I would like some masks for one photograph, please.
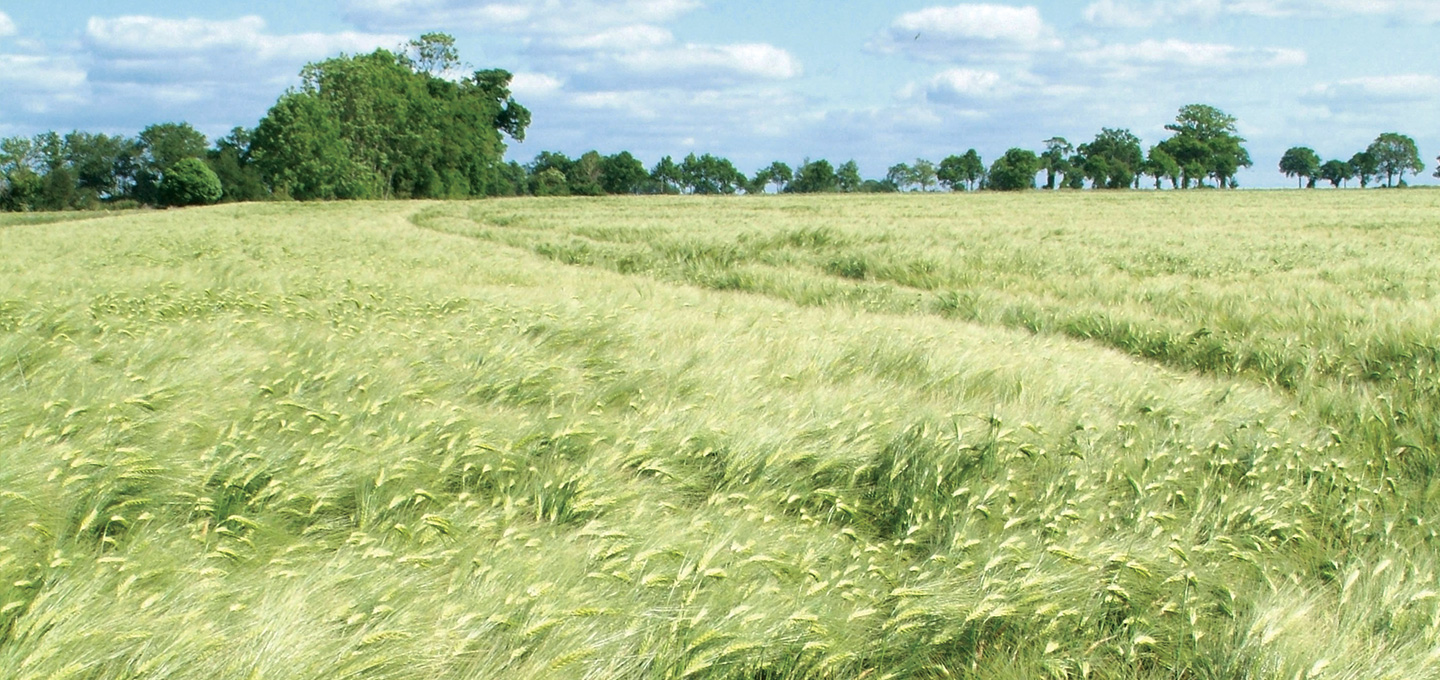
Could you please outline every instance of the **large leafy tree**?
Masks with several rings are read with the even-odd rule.
[[[886,181],[896,186],[899,191],[905,191],[912,185],[916,184],[915,173],[914,169],[907,163],[902,162],[889,167],[886,174]]]
[[[593,150],[583,154],[571,164],[567,177],[567,183],[573,195],[596,196],[604,194],[603,179],[603,169],[604,159],[598,152]]]
[[[936,172],[938,181],[952,190],[959,190],[974,189],[976,183],[984,178],[985,168],[980,156],[974,149],[970,149],[963,155],[952,155],[942,160]]]
[[[1144,157],[1139,138],[1128,130],[1104,128],[1092,142],[1080,145],[1077,152],[1084,161],[1080,166],[1085,175],[1091,179],[1096,188],[1119,189],[1130,187],[1142,169]]]
[[[680,167],[673,161],[672,157],[667,155],[660,159],[651,170],[651,178],[661,194],[680,193],[681,175]]]
[[[1424,168],[1416,143],[1412,138],[1398,133],[1382,133],[1365,151],[1375,160],[1377,173],[1386,175],[1386,187],[1394,186],[1397,181],[1403,185],[1405,175],[1409,172],[1420,173]]]
[[[1286,177],[1297,177],[1297,187],[1304,185],[1307,178],[1309,188],[1314,188],[1316,180],[1320,173],[1321,167],[1321,160],[1314,150],[1307,147],[1294,147],[1287,150],[1283,155],[1279,163],[1279,168]]]
[[[1331,160],[1324,163],[1319,170],[1319,177],[1331,183],[1332,187],[1340,187],[1355,175],[1352,167],[1349,163],[1339,160]]]
[[[828,161],[823,159],[811,161],[807,159],[796,172],[794,180],[790,185],[789,190],[796,193],[818,193],[833,192],[839,190],[839,179],[832,164]]]
[[[1152,146],[1148,153],[1144,168],[1144,172],[1154,178],[1154,183],[1157,190],[1161,188],[1162,180],[1167,179],[1171,182],[1171,189],[1178,188],[1182,173],[1180,164],[1163,148],[1159,146]]]
[[[1379,165],[1374,155],[1368,151],[1357,152],[1348,162],[1353,172],[1353,177],[1359,180],[1362,189],[1367,188],[1370,182],[1379,173]]]
[[[218,140],[208,154],[208,160],[222,186],[222,201],[231,202],[255,201],[266,198],[269,193],[264,184],[258,168],[253,161],[251,150],[254,132],[242,127],[236,127],[226,136]]]
[[[988,186],[992,189],[1002,191],[1015,191],[1035,188],[1035,178],[1041,167],[1040,159],[1034,152],[1013,147],[991,165],[988,175]]]
[[[32,138],[18,136],[0,139],[0,208],[9,211],[29,211],[36,210],[44,178],[45,165],[43,154],[38,143]]]
[[[985,179],[986,169],[983,160],[974,148],[968,150],[961,157],[960,176],[968,185],[973,191],[979,183]]]
[[[776,161],[757,171],[752,184],[755,189],[755,193],[762,193],[766,187],[773,185],[777,193],[784,192],[794,177],[794,172],[789,165],[781,161]]]
[[[708,154],[697,156],[692,152],[679,164],[679,174],[682,186],[690,192],[696,194],[734,194],[748,184],[744,175],[727,159]]]
[[[928,160],[918,157],[911,167],[913,182],[920,187],[921,192],[927,192],[938,183],[937,170],[935,164]]]
[[[841,192],[848,193],[852,193],[860,191],[863,186],[864,181],[861,176],[858,164],[853,160],[849,160],[839,166],[836,172],[838,188]]]
[[[1175,134],[1169,139],[1161,143],[1162,148],[1181,165],[1184,183],[1187,188],[1193,182],[1198,183],[1207,177],[1214,178],[1218,187],[1228,187],[1239,168],[1253,166],[1248,150],[1243,146],[1246,140],[1237,134],[1236,118],[1214,107],[1200,104],[1192,104],[1181,108],[1174,123],[1165,127]]]
[[[159,186],[166,172],[177,163],[186,159],[199,159],[207,157],[208,141],[204,135],[187,123],[170,122],[151,125],[142,130],[138,137],[138,156],[134,176],[134,197],[143,202],[153,204],[162,204],[164,200],[159,193]]]
[[[623,151],[604,158],[601,164],[601,184],[607,194],[637,194],[642,192],[649,178],[643,163],[627,151]]]
[[[1070,158],[1075,152],[1075,148],[1066,138],[1057,136],[1044,141],[1045,149],[1040,155],[1041,164],[1046,173],[1046,180],[1045,189],[1052,190],[1059,188],[1057,184],[1057,177],[1067,175],[1073,171],[1073,167],[1070,162]]]
[[[76,180],[78,191],[86,197],[81,202],[118,198],[130,192],[135,180],[137,165],[138,148],[135,140],[120,136],[110,136],[77,131],[64,135],[63,140],[65,159]]]
[[[502,134],[521,142],[530,120],[530,112],[514,101],[509,92],[510,73],[500,70],[482,70],[456,81],[436,75],[454,68],[458,58],[445,34],[428,34],[411,45],[411,54],[397,54],[382,49],[366,55],[343,56],[307,65],[301,72],[301,87],[284,95],[257,128],[252,153],[266,178],[278,191],[303,198],[399,197],[438,197],[506,193],[512,186],[502,160],[505,146]]]

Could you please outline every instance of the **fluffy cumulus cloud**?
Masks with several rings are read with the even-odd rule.
[[[961,58],[972,61],[1017,56],[1039,51],[1060,49],[1063,44],[1054,31],[1043,19],[1038,8],[1031,6],[1020,7],[994,4],[961,4],[953,6],[936,6],[900,15],[872,44],[873,49],[886,53],[904,53],[934,60],[947,60]]]
[[[443,26],[456,31],[521,31],[544,34],[580,34],[618,25],[665,23],[702,6],[698,0],[533,0],[522,2],[492,2],[480,0],[346,0],[342,4],[349,20],[357,25],[374,30],[429,30],[436,26]]]
[[[5,13],[0,10],[0,38],[12,36],[18,34],[18,28],[13,20]]]
[[[205,110],[204,102],[228,100],[257,119],[285,86],[294,82],[303,63],[342,53],[367,52],[380,47],[396,48],[406,40],[402,35],[352,32],[283,34],[270,31],[263,17],[249,16],[228,20],[139,16],[124,16],[112,18],[92,17],[87,23],[82,43],[91,57],[90,79],[98,97],[133,108],[142,107],[148,102],[163,111]],[[219,119],[219,109],[199,114]]]
[[[405,38],[399,35],[350,32],[327,33],[276,34],[268,32],[265,20],[257,15],[231,20],[176,19],[145,16],[126,16],[115,18],[91,17],[85,31],[85,44],[98,56],[135,63],[152,59],[163,66],[178,57],[198,56],[223,67],[234,68],[236,58],[242,63],[282,63],[288,66],[344,52],[364,52],[380,47],[394,48],[404,43]]]
[[[68,110],[83,100],[88,87],[86,71],[71,58],[31,55],[0,54],[0,91],[8,92],[8,97],[18,110],[3,113],[41,118],[59,111]],[[0,121],[14,124],[15,119]]]
[[[161,119],[186,120],[215,134],[237,124],[253,125],[284,88],[297,80],[299,69],[307,62],[344,52],[359,52],[403,44],[404,36],[355,32],[287,34],[271,31],[262,17],[251,16],[225,21],[145,16],[90,17],[79,40],[61,49],[38,41],[25,41],[24,54],[0,54],[0,89],[12,94],[22,114],[5,123],[42,129],[77,128],[129,132]]]
[[[1211,19],[1224,15],[1281,18],[1301,17],[1316,18],[1330,18],[1350,16],[1367,16],[1409,21],[1440,22],[1440,4],[1432,0],[1097,0],[1086,7],[1083,14],[1087,21],[1098,26],[1116,28],[1145,28],[1158,24],[1184,20]]]
[[[799,61],[787,51],[765,43],[716,44],[682,43],[666,28],[641,24],[616,27],[592,33],[544,38],[533,41],[527,49],[529,58],[565,73],[567,84],[577,91],[646,89],[661,86],[681,87],[692,90],[736,86],[750,83],[791,79],[802,73]]]

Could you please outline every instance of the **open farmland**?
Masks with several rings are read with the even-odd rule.
[[[1440,192],[1357,192],[516,199],[457,203],[259,204],[63,221],[74,216],[0,216],[0,676],[55,679],[568,678],[1440,678],[1440,385]]]

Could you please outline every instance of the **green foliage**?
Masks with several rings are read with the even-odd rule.
[[[886,173],[885,180],[897,187],[900,191],[904,191],[916,183],[915,172],[913,168],[907,163],[902,162],[891,166]]]
[[[745,187],[747,183],[745,176],[737,170],[729,160],[708,154],[697,156],[692,153],[686,156],[678,167],[679,184],[686,192],[705,195],[714,194],[733,194]]]
[[[794,193],[827,193],[839,191],[839,179],[832,164],[826,159],[812,160],[807,159],[798,169],[793,180],[788,187],[788,191]]]
[[[651,170],[651,179],[659,187],[659,193],[666,194],[679,193],[682,179],[680,168],[669,155],[661,158]]]
[[[757,190],[751,193],[762,193],[767,186],[774,186],[776,193],[783,193],[794,178],[794,172],[788,164],[780,161],[774,161],[770,165],[758,170],[751,183]]]
[[[1279,163],[1279,170],[1288,177],[1297,177],[1299,182],[1303,182],[1308,179],[1308,188],[1314,188],[1316,179],[1320,177],[1321,169],[1321,160],[1314,150],[1307,147],[1291,147],[1282,157]]]
[[[1374,161],[1377,174],[1385,174],[1387,187],[1395,186],[1396,182],[1404,184],[1404,177],[1408,172],[1419,173],[1425,169],[1415,142],[1411,137],[1396,133],[1383,133],[1368,147],[1365,153]]]
[[[643,164],[627,150],[604,158],[601,167],[601,182],[605,192],[612,195],[635,194],[643,193],[647,187],[649,175]]]
[[[221,181],[214,171],[202,160],[195,158],[186,158],[178,161],[169,167],[163,176],[158,188],[158,194],[162,204],[168,206],[191,206],[212,204],[218,202],[224,194]]]
[[[1166,179],[1170,181],[1172,189],[1178,187],[1182,176],[1182,169],[1178,161],[1163,148],[1159,146],[1154,146],[1149,150],[1144,167],[1144,172],[1155,179],[1155,189],[1160,189],[1162,180]]]
[[[1105,128],[1092,142],[1080,145],[1078,149],[1079,158],[1075,166],[1092,181],[1096,188],[1122,189],[1131,187],[1144,167],[1144,156],[1138,137],[1129,131]]]
[[[852,193],[860,191],[864,181],[862,177],[857,163],[853,160],[848,160],[836,169],[837,187],[842,193]]]
[[[1193,183],[1198,186],[1207,177],[1215,179],[1217,188],[1226,188],[1239,168],[1253,166],[1248,152],[1243,145],[1246,140],[1238,136],[1235,117],[1208,105],[1191,104],[1181,108],[1175,123],[1166,126],[1174,135],[1159,145],[1178,163],[1182,170],[1182,185],[1187,188]]]
[[[252,155],[253,131],[237,127],[227,136],[217,141],[216,146],[208,153],[208,162],[222,184],[222,202],[246,202],[262,200],[270,195]]]
[[[1355,176],[1354,170],[1350,163],[1340,160],[1331,160],[1326,162],[1320,167],[1319,174],[1320,178],[1330,182],[1333,187],[1339,187]]]
[[[1016,191],[1035,188],[1035,177],[1040,169],[1040,159],[1034,152],[1013,147],[992,164],[987,176],[988,188],[1000,191]]]
[[[962,156],[952,155],[942,160],[936,171],[937,180],[951,190],[962,190],[968,188],[973,191],[975,187],[984,177],[985,171],[984,165],[979,155],[974,149],[970,149]]]
[[[257,128],[251,150],[257,168],[276,194],[300,200],[323,200],[369,198],[374,196],[379,182],[372,169],[364,167],[351,154],[352,143],[343,133],[337,116],[329,102],[318,97],[301,93],[291,93],[281,98],[270,110]]]
[[[1350,160],[1349,164],[1356,178],[1360,181],[1361,188],[1367,188],[1370,182],[1380,171],[1378,160],[1374,154],[1368,150],[1356,153]]]
[[[447,34],[434,32],[421,35],[418,39],[412,40],[407,44],[408,52],[405,56],[410,64],[416,71],[435,76],[439,76],[460,66],[460,57],[453,37]]]
[[[478,71],[456,83],[434,74],[454,67],[453,41],[441,34],[430,34],[413,44],[415,58],[382,50],[366,55],[335,58],[307,65],[302,72],[302,88],[284,95],[259,124],[251,151],[266,179],[277,191],[297,198],[435,197],[507,193],[514,185],[504,178],[502,133],[521,141],[531,114],[509,96],[510,73],[498,70]]]
[[[1075,169],[1070,157],[1075,153],[1076,149],[1069,141],[1062,137],[1055,137],[1045,141],[1045,151],[1040,154],[1041,165],[1046,172],[1046,189],[1051,190],[1059,188],[1056,177],[1068,175]]]

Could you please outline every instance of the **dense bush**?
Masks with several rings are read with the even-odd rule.
[[[187,158],[177,162],[162,178],[159,188],[159,199],[164,206],[187,206],[212,204],[218,202],[223,193],[219,177],[205,162],[195,158]]]

